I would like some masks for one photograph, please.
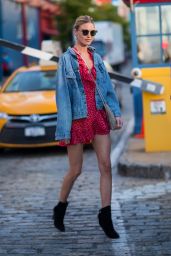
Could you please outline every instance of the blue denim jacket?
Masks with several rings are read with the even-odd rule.
[[[87,110],[86,99],[84,89],[79,71],[79,66],[76,55],[73,49],[70,46],[67,51],[60,57],[58,70],[57,71],[57,76],[56,99],[57,107],[58,111],[57,118],[57,124],[56,128],[55,139],[58,140],[70,139],[70,135],[72,120],[80,119],[87,117]],[[102,60],[100,56],[96,53],[92,47],[89,47],[93,54],[93,58],[96,71],[96,81],[106,101],[112,110],[115,116],[120,116],[121,114],[119,104],[116,96],[113,89],[110,78]],[[98,110],[103,109],[103,104],[97,91],[97,89],[95,93],[96,107]]]

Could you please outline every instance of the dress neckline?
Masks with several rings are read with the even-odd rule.
[[[94,67],[94,63],[92,55],[92,54],[88,49],[88,54],[89,54],[93,64],[91,68],[89,68],[89,67],[84,59],[81,55],[79,51],[74,47],[73,48],[73,49],[77,55],[77,58],[79,56],[82,61],[89,71],[90,73],[92,71]]]

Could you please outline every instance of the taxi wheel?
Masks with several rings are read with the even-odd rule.
[[[0,154],[4,153],[4,148],[0,148]]]

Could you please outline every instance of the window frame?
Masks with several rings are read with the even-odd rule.
[[[149,4],[139,4],[135,5],[134,10],[135,11],[131,12],[131,26],[132,38],[131,36],[132,44],[132,51],[133,61],[133,65],[137,67],[137,66],[141,68],[146,67],[166,67],[171,66],[171,61],[167,63],[166,64],[163,60],[162,38],[164,36],[170,36],[171,38],[171,32],[167,33],[162,33],[162,7],[165,6],[171,6],[171,3],[153,3]],[[146,7],[144,8],[154,7],[158,7],[159,9],[159,30],[160,28],[159,33],[151,34],[142,34],[138,35],[136,29],[136,15],[135,13],[137,8],[141,8],[139,7]],[[158,63],[150,63],[142,64],[144,63],[139,63],[138,58],[137,50],[137,46],[138,38],[143,38],[157,37],[160,39],[160,62]]]

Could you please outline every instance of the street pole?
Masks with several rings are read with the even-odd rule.
[[[2,22],[3,21],[2,14],[2,1],[0,0],[0,38],[2,38]],[[2,47],[0,47],[0,83],[2,80],[3,76],[2,61]]]
[[[27,23],[26,18],[27,20],[26,13],[26,5],[25,3],[21,3],[21,12],[22,28],[22,36],[23,34],[22,41],[23,45],[28,45],[27,34]],[[28,57],[24,55],[23,57],[24,65],[27,66],[28,66]]]
[[[134,9],[134,4],[133,0],[130,0],[130,9],[132,13]]]

